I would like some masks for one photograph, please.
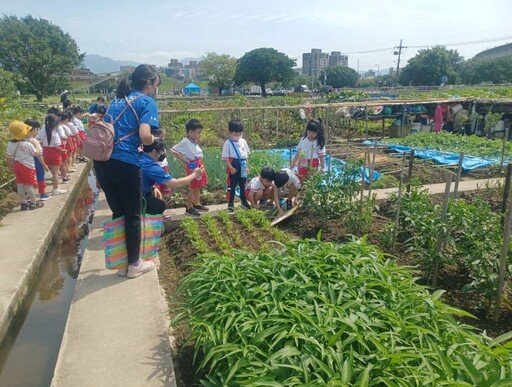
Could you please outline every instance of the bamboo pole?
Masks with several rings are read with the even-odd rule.
[[[463,153],[465,152],[461,152],[459,155],[459,159],[456,177],[454,188],[453,196],[456,200],[458,193],[458,189],[461,175],[463,162],[465,154]]]
[[[403,153],[402,160],[402,167],[401,171],[398,191],[397,206],[397,207],[393,232],[392,243],[391,249],[394,253],[395,249],[396,241],[399,224],[399,218],[401,209],[402,191],[402,187],[404,178],[405,164],[406,157],[405,153]]]
[[[366,140],[368,140],[369,135],[368,131],[369,129],[368,125],[369,121],[368,116],[368,107],[369,106],[365,105],[365,126],[366,136]]]
[[[373,181],[374,172],[375,168],[376,153],[376,149],[377,147],[375,142],[373,148],[371,166],[369,172],[369,190],[368,194],[369,198],[371,196]]]
[[[509,196],[510,188],[512,176],[512,165],[510,162],[507,166],[507,171],[504,186],[503,198],[502,200],[501,211],[502,217],[501,222],[501,226],[503,229],[504,224],[507,206],[507,204]]]
[[[500,308],[502,300],[507,260],[508,250],[510,239],[512,220],[512,195],[509,195],[508,202],[508,207],[506,219],[504,229],[504,235],[499,267],[497,289],[493,319],[496,323],[499,319],[500,313]]]
[[[432,278],[432,286],[437,286],[437,282],[439,271],[439,259],[438,255],[444,242],[445,235],[444,230],[444,225],[446,218],[447,213],[450,194],[451,186],[452,174],[448,172],[446,179],[446,183],[444,201],[443,206],[440,223],[440,230],[434,254],[434,259],[435,259]]]
[[[407,184],[406,189],[407,193],[410,193],[411,189],[411,181],[412,177],[413,169],[415,154],[415,150],[413,149],[411,149],[409,163],[408,173],[407,180]]]

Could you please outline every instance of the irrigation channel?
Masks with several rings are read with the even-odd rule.
[[[79,273],[82,257],[87,244],[89,230],[94,213],[98,192],[94,175],[91,171],[88,178],[83,185],[79,196],[62,229],[57,235],[49,248],[24,304],[10,328],[5,342],[0,351],[0,386],[24,387],[50,386],[60,347],[77,278]]]

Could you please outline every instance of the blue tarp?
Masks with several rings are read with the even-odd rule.
[[[282,168],[289,167],[290,161],[295,155],[297,151],[297,147],[293,147],[291,151],[291,159],[290,156],[290,149],[286,148],[267,150],[259,150],[254,152],[270,152],[279,154],[283,160],[282,164],[278,166],[272,166],[275,168]],[[336,158],[332,158],[332,163],[331,170],[336,174],[341,174],[343,167],[347,163],[342,160]],[[325,155],[325,169],[328,170],[331,162],[331,159],[330,155]],[[365,181],[369,183],[370,181],[370,171],[368,167],[364,171]],[[373,181],[377,180],[381,177],[381,173],[377,171],[373,171]],[[363,167],[360,168],[363,170]]]
[[[458,165],[459,161],[459,154],[450,152],[444,152],[435,150],[414,148],[402,145],[388,144],[384,144],[380,142],[370,141],[364,141],[363,145],[384,145],[398,153],[410,153],[413,148],[415,152],[415,156],[424,159],[432,160],[439,164],[446,165]],[[485,168],[491,165],[500,163],[500,160],[494,159],[486,159],[474,156],[465,155],[462,165],[462,170],[472,170],[478,168]]]

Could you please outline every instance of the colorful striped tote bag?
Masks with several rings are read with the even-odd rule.
[[[123,216],[116,219],[105,221],[103,224],[104,230],[103,239],[106,267],[107,269],[116,270],[126,268],[128,264],[128,259],[126,246],[125,229],[125,218]],[[161,214],[156,215],[144,214],[141,220],[141,246],[140,255],[143,260],[153,260],[158,254],[161,235],[163,230],[163,220]]]

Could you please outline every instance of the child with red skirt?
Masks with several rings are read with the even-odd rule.
[[[185,124],[186,131],[186,135],[181,142],[170,149],[173,156],[184,164],[187,175],[192,174],[195,169],[203,167],[203,153],[198,143],[203,129],[203,126],[198,119],[191,119]],[[190,183],[190,188],[187,197],[187,204],[186,215],[195,217],[199,217],[201,212],[206,212],[210,209],[200,204],[200,192],[201,188],[207,186],[208,182],[208,177],[205,169],[201,176]]]
[[[317,169],[320,167],[321,172],[325,170],[325,156],[326,152],[325,147],[325,141],[324,130],[322,120],[319,118],[309,120],[306,126],[306,133],[297,146],[297,152],[293,159],[290,168],[293,169],[298,163],[298,178],[302,181],[306,178],[310,169]]]

